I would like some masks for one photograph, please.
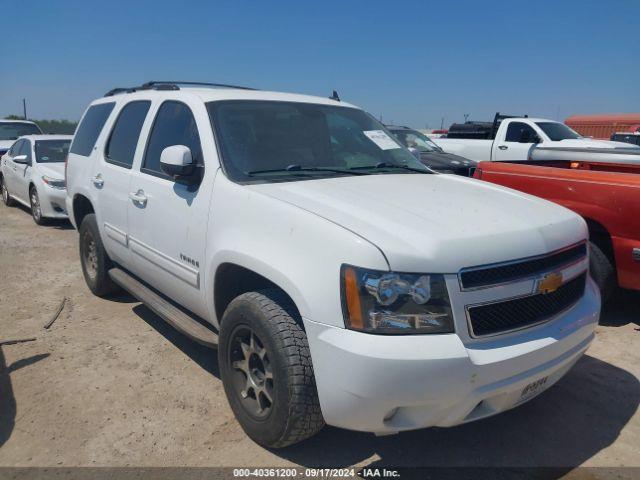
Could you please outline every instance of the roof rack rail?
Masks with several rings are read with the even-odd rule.
[[[181,81],[149,81],[139,86],[133,87],[121,87],[115,88],[107,92],[104,96],[106,97],[124,93],[131,93],[143,90],[180,90],[179,85],[192,86],[202,86],[222,88],[227,88],[247,90],[257,90],[254,88],[227,84],[203,82]]]

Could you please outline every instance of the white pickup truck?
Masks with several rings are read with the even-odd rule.
[[[640,162],[640,148],[627,143],[598,140],[582,137],[566,125],[556,121],[538,118],[504,116],[497,113],[493,122],[470,122],[452,125],[446,138],[437,138],[431,139],[446,152],[478,161],[528,161],[535,150],[537,156],[545,154],[552,157],[564,154],[563,159],[568,155],[575,159],[582,158],[586,154],[617,154],[626,161],[631,157]]]
[[[577,215],[553,203],[488,183],[430,171],[371,116],[355,106],[333,99],[238,88],[192,87],[183,83],[151,82],[140,87],[114,90],[91,104],[81,120],[70,149],[67,168],[67,206],[71,220],[79,230],[80,259],[86,283],[96,295],[107,296],[118,286],[127,290],[173,326],[200,343],[216,348],[220,374],[232,410],[249,437],[268,447],[282,447],[309,438],[325,424],[381,434],[432,426],[451,426],[487,417],[520,405],[558,381],[584,353],[593,338],[600,311],[600,295],[588,271],[587,224]]]

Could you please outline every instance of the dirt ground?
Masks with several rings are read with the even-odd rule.
[[[92,296],[84,284],[77,255],[77,233],[65,222],[37,228],[25,209],[0,207],[0,341],[35,336],[34,342],[0,346],[0,466],[345,466],[357,465],[430,466],[556,466],[570,468],[578,466],[640,466],[640,295],[622,291],[604,314],[594,343],[588,353],[560,383],[527,404],[505,414],[456,428],[423,430],[383,438],[328,427],[310,441],[282,450],[268,451],[249,440],[234,419],[223,392],[214,352],[177,334],[150,311],[127,296],[106,300]],[[60,316],[49,330],[42,329],[65,296],[69,300]]]

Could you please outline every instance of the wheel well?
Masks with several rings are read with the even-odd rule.
[[[600,223],[594,220],[586,218],[590,239],[596,246],[598,246],[611,262],[615,265],[615,258],[612,240],[608,230]]]
[[[286,291],[273,282],[259,274],[241,266],[230,263],[224,263],[219,266],[214,277],[214,304],[217,318],[220,323],[224,313],[228,305],[233,299],[246,292],[267,289],[276,289],[280,291],[288,298],[296,310],[289,313],[302,325],[300,314],[293,300]]]
[[[76,226],[79,229],[83,219],[88,214],[94,213],[94,209],[90,201],[85,197],[81,195],[77,195],[73,201],[73,213]]]

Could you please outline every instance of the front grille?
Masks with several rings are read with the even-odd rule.
[[[576,303],[584,294],[586,279],[586,272],[566,283],[553,292],[546,294],[539,294],[490,304],[468,307],[468,317],[471,336],[480,337],[523,328],[546,321]]]
[[[532,276],[552,270],[556,270],[563,266],[574,262],[586,256],[587,252],[586,244],[582,243],[569,249],[545,256],[526,259],[520,261],[510,262],[506,264],[482,267],[474,267],[464,270],[460,274],[460,281],[463,289],[470,289],[490,286]]]

